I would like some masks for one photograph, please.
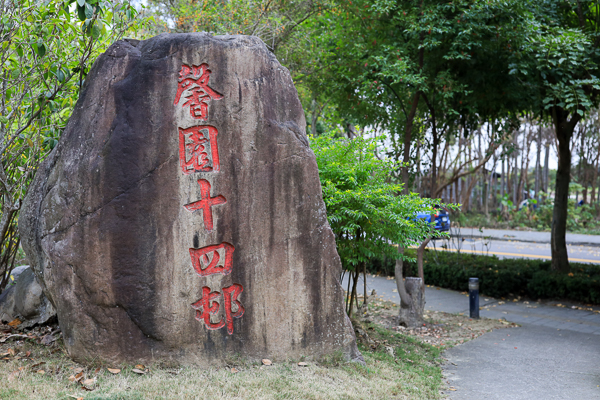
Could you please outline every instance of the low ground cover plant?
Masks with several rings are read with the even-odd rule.
[[[526,259],[500,259],[495,256],[483,256],[470,254],[438,251],[426,251],[424,262],[425,282],[429,284],[455,290],[468,291],[468,278],[473,277],[479,278],[480,286],[480,293],[494,297],[524,296],[534,299],[562,299],[585,303],[600,304],[600,265],[571,263],[571,273],[565,274],[550,272],[550,261]],[[416,263],[406,262],[406,276],[416,276],[417,270]]]
[[[522,296],[534,299],[544,299],[567,300],[600,305],[600,265],[571,263],[571,273],[565,274],[551,272],[551,261],[528,259],[500,259],[494,255],[488,256],[442,251],[435,251],[427,249],[424,256],[424,272],[426,284],[461,291],[468,291],[468,278],[473,277],[479,278],[481,294],[494,297],[513,297]],[[369,273],[390,276],[394,274],[394,259],[371,259]],[[404,276],[418,276],[416,262],[404,262]],[[406,257],[416,258],[415,249],[406,250]]]

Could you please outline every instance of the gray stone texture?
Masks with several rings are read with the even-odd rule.
[[[14,269],[12,274],[15,280],[7,286],[0,296],[0,322],[8,323],[16,319],[20,319],[21,323],[15,327],[18,329],[23,329],[32,327],[38,324],[44,324],[56,316],[56,311],[45,295],[30,266],[21,266]]]
[[[314,357],[341,351],[350,359],[360,357],[351,326],[344,312],[343,291],[339,281],[341,266],[325,211],[315,158],[306,141],[304,114],[290,76],[258,38],[239,36],[215,37],[199,34],[166,34],[144,41],[118,41],[99,57],[87,77],[85,87],[60,142],[40,168],[21,212],[20,223],[23,245],[44,290],[56,309],[68,352],[75,360],[122,362],[169,360],[181,364],[222,364],[228,355],[238,354],[251,359]],[[208,87],[215,91],[208,99],[200,89],[195,117],[188,104],[194,94],[192,85],[186,87],[177,105],[178,80],[184,64],[206,72],[205,62],[211,71]],[[193,135],[187,129],[206,124],[218,129],[217,144],[205,128],[201,136],[210,163],[185,170],[190,154],[179,155],[181,134],[187,147]],[[227,320],[224,289],[241,285],[243,292],[231,298],[231,328],[207,329],[207,324]],[[215,315],[211,315],[199,304],[191,305],[207,297],[204,288],[215,295]],[[192,205],[207,192],[218,204],[194,211]],[[218,244],[222,248],[197,255],[198,273],[192,265],[191,253]],[[213,270],[222,272],[202,277],[216,258],[221,258]],[[214,158],[218,149],[220,170]],[[231,272],[227,273],[227,256]]]

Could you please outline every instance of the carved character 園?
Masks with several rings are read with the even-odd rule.
[[[190,115],[195,119],[206,120],[208,112],[208,100],[219,100],[224,97],[208,86],[211,72],[207,63],[203,63],[199,66],[182,64],[178,81],[178,88],[174,104],[178,105],[182,95],[185,91],[189,90],[189,95],[184,98],[188,100],[183,103],[182,107],[190,106]]]
[[[226,242],[216,245],[212,245],[197,249],[193,248],[189,249],[191,259],[193,267],[200,276],[207,276],[217,274],[227,275],[231,273],[232,267],[233,253],[235,249],[234,246]],[[219,265],[221,257],[219,250],[223,251],[224,259],[223,264]],[[212,258],[208,259],[210,255]]]
[[[215,323],[211,322],[211,315],[217,315],[221,304],[216,300],[222,295],[217,291],[211,292],[209,287],[203,287],[202,298],[196,302],[192,304],[192,308],[196,310],[196,315],[195,319],[205,323],[206,327],[211,330],[219,329],[226,325],[228,334],[233,334],[233,318],[239,318],[243,316],[245,310],[238,298],[243,290],[242,284],[234,284],[222,289],[223,294],[225,318]],[[237,306],[237,310],[233,313],[233,304]]]
[[[218,131],[215,127],[207,125],[201,125],[184,129],[179,127],[179,151],[180,165],[183,173],[187,175],[196,172],[218,172],[220,169],[220,163],[217,139]],[[206,150],[210,149],[210,156]]]
[[[212,206],[218,205],[226,203],[226,200],[224,196],[220,195],[213,197],[210,196],[211,186],[207,180],[199,179],[198,182],[201,188],[201,200],[184,205],[184,206],[188,211],[193,212],[197,210],[202,210],[205,229],[208,231],[213,231],[213,223]]]

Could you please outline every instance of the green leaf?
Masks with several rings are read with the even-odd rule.
[[[78,17],[80,21],[85,21],[86,19],[85,7],[77,5],[77,9]]]
[[[40,57],[43,57],[46,53],[46,48],[44,44],[42,43],[38,43],[36,47],[37,53]]]
[[[102,33],[103,24],[99,21],[96,21],[93,25],[91,31],[91,36],[95,39],[99,38]]]
[[[0,123],[1,123],[5,124],[9,122],[8,118],[7,118],[4,116],[0,116]]]
[[[81,7],[85,7],[84,6],[86,2],[85,0],[77,0],[77,4]]]
[[[94,13],[93,7],[88,3],[86,1],[85,6],[85,17],[86,15],[87,19],[91,19],[93,17]]]

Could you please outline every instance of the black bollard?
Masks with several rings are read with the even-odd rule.
[[[469,278],[469,294],[470,314],[470,318],[479,319],[479,282],[478,278]]]

